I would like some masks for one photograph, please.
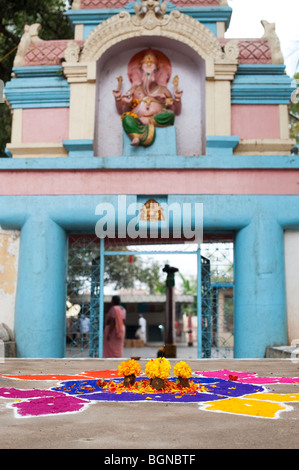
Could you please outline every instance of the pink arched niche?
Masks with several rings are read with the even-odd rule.
[[[186,45],[177,41],[166,38],[156,37],[148,37],[146,38],[135,38],[126,40],[117,44],[104,53],[97,63],[95,127],[95,155],[103,157],[110,156],[119,156],[123,154],[122,146],[123,132],[120,117],[116,110],[112,91],[118,87],[117,77],[123,76],[122,91],[125,92],[131,88],[131,82],[130,77],[139,53],[146,49],[152,49],[161,53],[163,57],[168,70],[167,85],[171,92],[173,92],[172,80],[176,74],[179,78],[179,89],[183,90],[181,115],[176,116],[175,122],[177,143],[177,154],[182,156],[201,155],[205,153],[205,61],[192,49]]]

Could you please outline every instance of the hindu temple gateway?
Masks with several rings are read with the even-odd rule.
[[[287,74],[274,25],[263,19],[264,33],[262,38],[230,39],[225,36],[233,12],[225,0],[173,0],[169,2],[150,0],[131,2],[124,0],[75,0],[67,14],[73,26],[74,37],[67,40],[43,40],[39,38],[40,24],[24,25],[24,33],[16,53],[11,80],[5,85],[4,94],[12,113],[11,142],[7,144],[7,158],[0,160],[0,290],[1,320],[14,333],[18,357],[59,358],[65,355],[67,261],[70,237],[81,234],[97,235],[103,251],[107,238],[106,225],[114,222],[114,237],[127,237],[134,217],[137,229],[166,228],[170,240],[179,232],[183,241],[183,209],[178,217],[140,219],[148,201],[155,201],[156,207],[203,207],[203,240],[231,240],[234,245],[234,358],[262,358],[268,346],[287,345],[299,336],[299,269],[299,231],[298,156],[291,154],[294,143],[289,137],[288,105],[294,88],[292,80]],[[99,354],[101,358],[103,320],[103,293],[99,292],[98,312]],[[105,224],[97,225],[100,215],[97,208],[110,206]],[[198,301],[198,328],[201,329],[201,305]],[[130,213],[133,204],[142,209],[136,213]],[[197,215],[191,211],[190,217],[193,226]],[[126,206],[119,212],[119,198]],[[99,276],[103,275],[103,259]]]

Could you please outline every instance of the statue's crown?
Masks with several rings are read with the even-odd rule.
[[[159,65],[158,64],[158,60],[154,53],[150,52],[149,52],[145,54],[141,61],[141,64],[145,64],[149,66],[153,64]]]

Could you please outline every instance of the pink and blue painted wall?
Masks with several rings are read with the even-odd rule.
[[[95,209],[99,203],[108,201],[117,206],[117,195],[127,195],[127,205],[144,195],[167,198],[168,203],[203,202],[203,228],[205,233],[230,233],[234,240],[235,357],[264,357],[266,346],[288,344],[288,326],[285,269],[284,234],[286,230],[299,231],[298,159],[291,152],[293,143],[288,136],[287,107],[294,89],[292,81],[285,73],[285,66],[273,58],[270,43],[266,38],[238,41],[238,58],[232,64],[236,69],[230,82],[224,76],[210,88],[211,82],[203,59],[187,46],[169,38],[165,40],[152,34],[151,45],[167,50],[184,84],[185,109],[174,128],[158,129],[156,141],[152,147],[132,149],[114,115],[114,104],[106,90],[113,86],[116,75],[107,75],[109,70],[124,67],[134,51],[144,48],[144,38],[120,41],[103,55],[92,78],[72,79],[69,70],[61,65],[69,41],[41,41],[30,46],[23,57],[23,63],[14,67],[14,76],[5,87],[5,94],[13,113],[12,139],[7,149],[8,158],[0,161],[0,225],[4,230],[20,230],[20,244],[14,319],[14,330],[19,357],[63,357],[65,353],[65,307],[68,234],[73,233],[94,233],[97,220]],[[167,7],[197,20],[215,37],[223,49],[227,41],[221,33],[228,27],[232,10],[215,0],[214,4],[199,0],[196,4],[174,2]],[[123,10],[133,13],[133,4],[119,5],[118,9],[104,8],[100,1],[92,3],[93,9],[82,0],[79,8],[74,8],[67,13],[75,28],[75,42],[82,49],[96,27]],[[229,83],[229,101],[217,102],[217,89],[225,83]],[[82,103],[74,102],[81,82],[87,83]],[[218,107],[225,118],[217,122]],[[112,122],[105,121],[108,112]],[[129,215],[123,223],[129,224]],[[194,121],[194,105],[197,110]]]

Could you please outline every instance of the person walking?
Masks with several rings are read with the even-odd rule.
[[[120,304],[120,296],[112,296],[112,304],[107,314],[104,328],[103,349],[103,358],[116,357],[123,357],[123,352],[125,333],[125,328],[126,310]]]
[[[139,314],[138,327],[138,328],[135,334],[136,338],[138,338],[144,342],[145,344],[146,342],[146,327],[147,323],[146,320],[142,314]]]

